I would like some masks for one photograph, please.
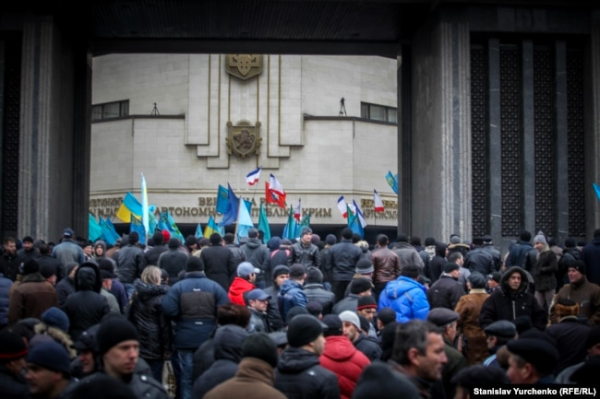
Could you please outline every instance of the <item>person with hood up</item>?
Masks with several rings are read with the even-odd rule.
[[[413,319],[417,319],[426,320],[430,307],[427,297],[425,286],[418,282],[419,274],[418,267],[413,265],[403,265],[400,277],[388,283],[380,295],[378,309],[391,308],[396,312],[396,320],[401,323],[405,323]]]
[[[246,261],[250,262],[253,266],[261,271],[261,272],[257,274],[255,283],[257,287],[263,289],[266,287],[265,276],[265,269],[267,265],[269,257],[269,251],[267,247],[263,245],[258,237],[258,230],[254,228],[250,228],[248,232],[248,241],[240,247],[243,251],[246,257]]]
[[[249,399],[285,399],[285,396],[279,391],[272,386],[275,378],[273,369],[276,367],[278,361],[277,354],[277,348],[274,341],[267,335],[263,333],[257,333],[249,336],[242,348],[242,358],[238,370],[233,378],[218,386],[205,395],[205,399],[236,399],[242,397]]]
[[[506,320],[511,321],[515,320],[520,316],[526,316],[532,319],[533,326],[543,331],[546,325],[546,314],[533,295],[527,292],[529,282],[525,270],[516,266],[508,269],[502,277],[499,290],[490,295],[482,305],[479,321],[480,325],[483,329],[494,322],[500,320]]]
[[[170,357],[171,345],[171,330],[170,323],[165,316],[162,310],[162,301],[168,290],[161,286],[161,273],[159,268],[155,266],[149,266],[144,269],[141,278],[134,281],[135,291],[131,300],[128,318],[139,332],[140,350],[140,357],[148,363],[152,370],[153,377],[158,381],[162,381],[162,371],[164,363],[164,359]]]
[[[96,264],[89,262],[85,262],[78,267],[74,277],[76,292],[68,297],[63,309],[69,318],[70,322],[69,334],[75,342],[81,333],[95,324],[99,323],[106,314],[110,313],[110,308],[105,297],[100,294],[102,286],[102,279],[100,271]]]
[[[343,334],[343,327],[342,322],[339,316],[333,314],[329,314],[324,317],[322,321],[327,327],[324,333],[325,341],[325,348],[319,359],[321,366],[333,372],[337,377],[342,399],[349,399],[352,395],[358,380],[364,368],[372,362],[360,351],[356,349],[352,342]]]
[[[203,373],[194,381],[192,398],[203,398],[205,394],[221,383],[234,377],[238,369],[238,365],[242,358],[242,348],[248,335],[245,329],[235,324],[230,324],[219,327],[216,331],[213,339],[213,343],[215,362]]]

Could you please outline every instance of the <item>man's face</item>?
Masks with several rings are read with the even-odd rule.
[[[494,336],[487,336],[486,339],[486,341],[488,349],[491,349],[495,347],[497,343],[497,338]]]
[[[23,247],[27,252],[31,251],[34,247],[34,243],[33,242],[25,241],[27,242],[23,242]]]
[[[57,276],[55,275],[53,275],[49,277],[46,280],[46,281],[54,286],[56,284]]]
[[[5,367],[15,375],[20,375],[25,371],[26,363],[24,356],[23,358],[17,359],[9,362],[5,364]]]
[[[110,291],[112,288],[112,279],[108,278],[107,279],[103,279],[103,285],[102,283],[103,288],[104,288],[108,291]]]
[[[429,333],[428,335],[427,346],[425,354],[418,354],[416,358],[417,376],[424,379],[432,381],[441,379],[443,366],[448,360],[444,350],[444,342],[442,336],[437,333]]]
[[[92,245],[88,245],[84,247],[83,246],[83,251],[86,256],[92,256],[93,252],[93,248]]]
[[[10,255],[14,255],[16,251],[16,243],[13,241],[7,242],[9,243],[4,244],[4,249],[6,253]]]
[[[454,342],[455,339],[457,334],[457,323],[456,321],[445,327],[445,335],[447,339],[451,342]]]
[[[450,274],[453,278],[458,279],[460,276],[460,270],[459,269],[452,271]]]
[[[84,374],[88,374],[93,372],[95,369],[94,359],[92,351],[86,350],[79,352],[78,359],[80,363],[81,363]]]
[[[255,283],[256,279],[256,275],[255,273],[251,273],[248,278],[251,283]]]
[[[343,334],[352,342],[354,342],[359,336],[359,331],[357,327],[353,324],[349,322],[345,321],[343,323]]]
[[[464,264],[464,258],[461,256],[460,258],[456,259],[455,263],[460,266],[463,266]]]
[[[63,378],[62,373],[44,368],[32,363],[27,364],[28,369],[26,377],[30,392],[35,395],[37,394],[46,395],[52,393],[58,383]]]
[[[583,278],[583,274],[581,272],[574,268],[569,268],[568,270],[568,274],[569,282],[571,283],[575,283],[579,282]]]
[[[513,354],[511,354],[508,361],[509,366],[507,371],[507,375],[509,378],[512,384],[522,384],[527,383],[526,377],[528,373],[526,367],[520,367]]]
[[[518,272],[513,272],[509,277],[508,281],[509,287],[513,290],[518,290],[521,284],[521,274]]]
[[[369,320],[369,322],[372,322],[374,317],[376,313],[376,308],[366,308],[357,311],[358,314],[363,316]]]
[[[275,283],[277,287],[281,287],[281,286],[285,281],[289,279],[289,274],[279,274],[274,280]]]
[[[127,340],[116,345],[103,355],[104,364],[107,371],[110,375],[121,377],[132,374],[136,366],[139,354],[139,342],[136,340]]]
[[[249,302],[251,307],[260,312],[266,312],[268,304],[268,300],[250,300]]]
[[[312,235],[313,234],[306,234],[302,236],[301,239],[303,245],[307,245],[311,243]]]
[[[488,287],[491,289],[495,288],[499,286],[499,282],[498,284],[495,280],[491,279],[489,279],[488,282]]]
[[[313,352],[319,356],[323,353],[325,345],[325,339],[322,333],[315,341],[313,341],[314,347],[313,345],[314,350],[315,351]]]

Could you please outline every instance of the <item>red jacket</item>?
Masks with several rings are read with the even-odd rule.
[[[243,294],[256,288],[254,284],[240,277],[235,277],[229,289],[228,296],[231,302],[231,303],[243,306],[247,306],[243,298]]]
[[[327,336],[324,351],[320,357],[320,362],[321,366],[335,373],[338,379],[339,386],[342,399],[347,399],[351,398],[357,382],[364,368],[370,364],[369,360],[362,352],[358,351],[347,337],[343,336]]]

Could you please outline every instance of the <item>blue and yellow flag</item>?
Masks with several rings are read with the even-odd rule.
[[[122,221],[126,223],[130,222],[132,215],[137,219],[141,219],[142,211],[142,205],[135,197],[131,192],[127,192],[115,216]]]
[[[203,237],[208,238],[212,235],[212,234],[217,233],[221,234],[221,230],[214,219],[213,216],[210,216],[206,226],[204,230]]]
[[[225,214],[227,211],[228,206],[229,202],[229,190],[221,185],[219,185],[218,190],[216,207],[216,211],[221,214]]]
[[[143,245],[147,244],[146,243],[146,235],[144,227],[141,221],[132,216],[131,218],[130,227],[130,233],[134,232],[134,231],[138,233],[139,237],[139,243]]]
[[[396,195],[397,193],[398,195],[398,175],[393,175],[391,171],[388,171],[387,175],[386,176],[386,180]]]

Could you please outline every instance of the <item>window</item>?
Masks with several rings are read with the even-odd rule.
[[[366,103],[361,103],[361,118],[384,122],[397,123],[397,108],[394,108],[385,106]]]
[[[120,101],[94,105],[92,107],[92,121],[129,116],[129,100],[124,100]]]

